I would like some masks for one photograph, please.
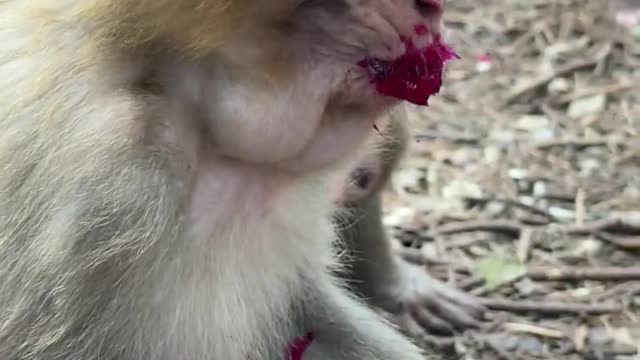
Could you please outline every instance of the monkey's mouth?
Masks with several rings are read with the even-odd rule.
[[[442,42],[441,38],[437,37],[434,42],[424,48],[418,49],[410,39],[403,39],[407,50],[404,55],[392,61],[387,61],[371,58],[366,58],[357,63],[368,72],[371,83],[375,85],[377,91],[383,95],[405,100],[418,105],[428,105],[428,99],[439,92],[442,85],[442,79],[445,65],[447,61],[459,57],[453,49]]]

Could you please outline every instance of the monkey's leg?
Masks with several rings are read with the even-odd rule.
[[[352,218],[347,220],[351,223],[340,224],[341,234],[351,258],[349,278],[351,284],[360,295],[368,299],[374,305],[389,313],[397,325],[401,326],[406,333],[419,340],[425,331],[448,334],[454,331],[477,326],[485,310],[474,297],[430,277],[423,268],[409,263],[394,254],[382,223],[381,197],[378,193],[365,199],[352,209]]]
[[[346,290],[334,285],[327,285],[320,288],[318,294],[312,302],[305,307],[305,322],[315,336],[311,345],[302,356],[302,360],[424,360],[425,356],[420,349],[367,306],[350,296]]]

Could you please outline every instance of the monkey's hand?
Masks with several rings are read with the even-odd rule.
[[[449,335],[457,331],[479,327],[483,317],[485,309],[476,298],[453,287],[443,283],[429,276],[423,268],[409,263],[401,259],[396,259],[396,275],[393,281],[386,284],[381,284],[382,289],[377,289],[373,302],[385,312],[385,316],[402,329],[408,335],[418,340],[425,332],[445,335]]]

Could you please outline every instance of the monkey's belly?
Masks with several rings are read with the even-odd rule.
[[[286,354],[287,346],[309,331],[297,324],[292,305],[304,300],[301,292],[307,285],[300,276],[300,269],[317,274],[325,271],[323,258],[330,262],[329,243],[324,236],[331,236],[331,230],[309,227],[310,221],[302,225],[246,222],[242,223],[229,223],[225,229],[215,228],[219,235],[215,238],[201,238],[202,232],[196,232],[179,251],[165,272],[165,276],[155,287],[155,304],[159,313],[171,314],[168,322],[160,324],[164,338],[158,341],[167,345],[167,360],[201,358],[185,355],[205,349],[213,352],[211,359],[246,359],[240,355],[245,354],[248,359],[272,359],[263,355],[277,352],[280,357]],[[297,346],[291,354],[304,351],[304,344]],[[319,233],[324,234],[320,243],[317,238]]]
[[[291,307],[303,297],[299,292],[306,288],[301,271],[317,274],[324,272],[332,260],[331,238],[335,235],[328,217],[323,214],[324,208],[330,213],[328,202],[314,181],[280,182],[268,175],[234,167],[226,167],[216,163],[202,171],[194,186],[185,239],[172,250],[170,265],[162,272],[166,275],[154,286],[153,302],[159,312],[171,314],[170,323],[161,323],[160,326],[171,331],[167,346],[171,354],[179,354],[178,358],[199,358],[184,355],[207,344],[215,345],[211,359],[239,359],[243,353],[251,359],[263,359],[263,355],[277,351],[284,357],[288,345],[308,332],[297,324]],[[275,186],[281,186],[275,195],[268,193]],[[271,204],[261,202],[270,198]]]

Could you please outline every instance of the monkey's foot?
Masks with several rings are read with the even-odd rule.
[[[393,284],[387,284],[386,289],[380,289],[374,300],[375,304],[386,312],[385,316],[401,328],[408,335],[418,340],[427,333],[442,335],[450,335],[457,331],[479,327],[485,313],[485,309],[476,298],[455,288],[430,277],[424,269],[399,259],[397,269],[398,277]]]

